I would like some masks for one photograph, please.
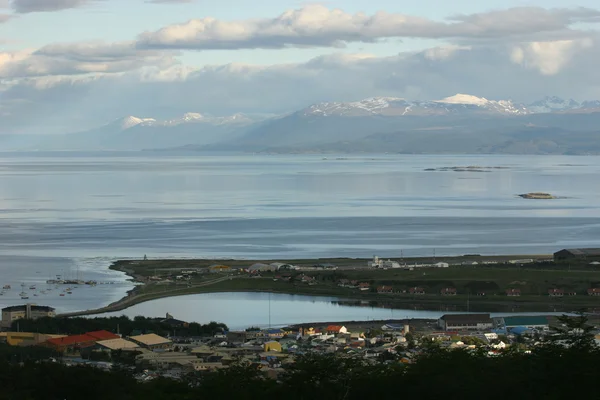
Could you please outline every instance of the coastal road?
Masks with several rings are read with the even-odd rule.
[[[169,297],[194,293],[188,293],[195,288],[213,285],[225,281],[242,277],[238,275],[234,276],[230,276],[228,275],[208,281],[178,289],[171,290],[163,292],[157,292],[136,294],[132,292],[127,296],[102,308],[59,314],[55,317],[62,318],[84,316],[100,314],[120,311],[139,303],[165,297]]]

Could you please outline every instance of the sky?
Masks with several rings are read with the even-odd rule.
[[[600,74],[595,72],[600,62],[600,4],[590,0],[501,1],[443,0],[332,0],[320,2],[277,0],[37,0],[0,0],[0,134],[59,133],[89,129],[128,115],[169,119],[190,111],[220,116],[238,113],[274,115],[294,111],[322,101],[353,101],[376,96],[391,96],[417,100],[433,100],[464,93],[495,100],[506,99],[527,103],[549,95],[585,100],[600,99]]]

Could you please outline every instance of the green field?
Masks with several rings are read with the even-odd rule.
[[[448,268],[382,269],[365,269],[368,259],[351,259],[345,258],[301,260],[285,260],[291,264],[308,267],[317,264],[331,263],[337,266],[337,270],[290,271],[274,273],[262,273],[260,278],[251,278],[238,270],[259,262],[269,264],[274,260],[166,260],[118,261],[111,268],[126,272],[145,284],[135,289],[134,303],[150,299],[196,293],[249,291],[330,296],[380,305],[422,307],[430,309],[471,306],[475,309],[493,311],[516,309],[523,311],[556,311],[600,308],[600,297],[587,296],[587,288],[600,287],[600,269],[585,262],[556,263],[549,261],[550,256],[464,256],[448,258],[425,258],[397,260],[411,265],[441,261],[459,265]],[[182,270],[198,270],[205,273],[194,274],[190,280],[184,283],[157,284],[149,280],[150,275],[166,280],[180,274]],[[233,270],[227,274],[227,279],[214,283],[215,278],[224,275],[207,273],[206,268],[215,264],[231,266]],[[371,287],[368,291],[338,287],[340,278],[370,283]],[[554,288],[563,289],[567,292],[576,292],[578,296],[568,296],[557,298],[548,296],[548,290]],[[532,264],[516,265],[507,261],[516,259],[528,259],[545,260]],[[298,278],[303,274],[314,277],[317,284],[311,285],[300,282]],[[390,286],[394,289],[392,294],[377,294],[376,287],[382,285]],[[442,296],[439,291],[444,288],[456,288],[458,294],[454,296]],[[426,295],[410,295],[407,290],[412,287],[423,287]],[[507,297],[505,291],[510,288],[520,289],[521,297]],[[275,278],[283,274],[291,277],[290,282]],[[491,261],[497,264],[483,265]]]

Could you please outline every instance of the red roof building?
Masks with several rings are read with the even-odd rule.
[[[413,287],[409,288],[409,294],[421,295],[425,294],[425,289],[421,287]]]
[[[457,293],[457,289],[455,288],[443,288],[441,291],[441,295],[446,296],[455,296]]]
[[[506,290],[506,295],[510,297],[518,297],[522,294],[521,293],[520,289],[511,288]]]
[[[388,286],[382,285],[384,286],[378,286],[377,288],[377,292],[380,293],[392,293],[393,289],[392,286]]]
[[[554,297],[563,297],[564,295],[564,290],[555,288],[551,289],[549,289],[548,292],[549,296]]]
[[[593,296],[600,296],[600,288],[592,288],[588,289],[588,295]]]
[[[99,341],[119,338],[119,336],[107,331],[96,331],[80,335],[73,335],[59,338],[55,338],[47,340],[44,345],[60,352],[73,351],[93,346]]]

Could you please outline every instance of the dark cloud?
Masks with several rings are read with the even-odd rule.
[[[59,11],[61,10],[79,7],[97,0],[12,0],[11,7],[18,13],[45,12]]]

